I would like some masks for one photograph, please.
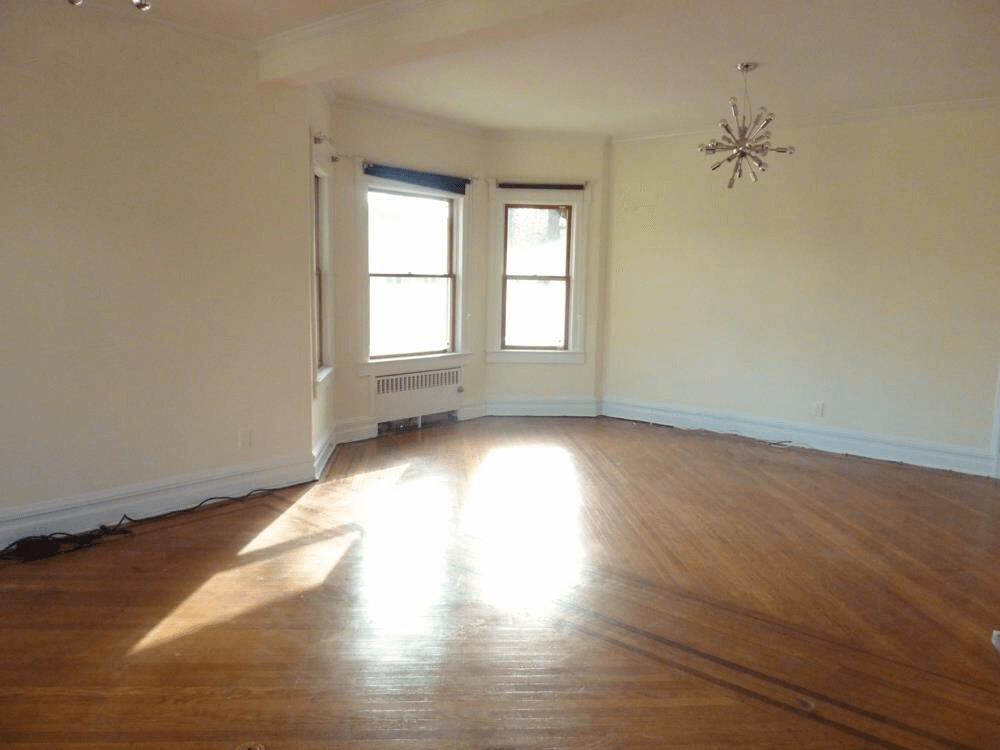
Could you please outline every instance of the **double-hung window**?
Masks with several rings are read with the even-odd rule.
[[[499,183],[494,194],[495,230],[494,277],[498,282],[491,293],[492,322],[489,362],[583,362],[583,272],[585,268],[582,223],[586,200],[585,185],[532,185]]]
[[[455,351],[456,267],[456,223],[457,199],[418,192],[370,187],[367,193],[368,225],[369,327],[369,360],[450,353]]]
[[[571,243],[573,224],[573,209],[571,205],[529,205],[508,202],[504,206],[504,230],[501,331],[501,350],[567,350],[569,343],[571,265]]]

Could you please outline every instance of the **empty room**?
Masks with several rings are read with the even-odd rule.
[[[648,748],[998,750],[1000,731],[1000,155],[989,143],[1000,119],[1000,3],[978,0],[0,0],[0,744],[4,749],[215,750]]]

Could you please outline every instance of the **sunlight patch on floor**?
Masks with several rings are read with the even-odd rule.
[[[579,582],[585,558],[579,519],[581,500],[577,471],[570,453],[559,446],[541,446],[495,448],[488,454],[473,479],[471,497],[463,518],[463,530],[478,542],[476,566],[479,572],[480,598],[496,607],[506,609],[526,609],[539,616],[550,611],[558,599]]]
[[[131,650],[132,654],[196,632],[206,627],[230,621],[280,600],[301,594],[322,584],[334,569],[347,551],[361,536],[361,514],[371,498],[390,493],[407,469],[407,463],[384,470],[364,473],[315,485],[239,551],[230,566],[209,578],[147,633]]]

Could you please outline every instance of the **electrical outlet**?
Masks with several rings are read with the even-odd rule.
[[[821,418],[825,416],[825,402],[815,402],[813,405],[813,410],[814,416]]]
[[[241,450],[249,450],[252,446],[252,431],[248,430],[238,432],[238,448]]]

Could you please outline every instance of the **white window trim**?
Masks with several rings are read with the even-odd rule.
[[[486,359],[488,363],[529,364],[583,364],[585,360],[585,320],[587,239],[590,220],[590,190],[505,189],[490,183],[491,228],[487,317],[488,333]],[[544,205],[572,205],[574,219],[571,240],[571,257],[569,342],[566,350],[502,350],[501,345],[501,320],[505,215],[505,205],[517,203]]]
[[[444,366],[460,359],[464,361],[468,354],[468,328],[466,324],[465,301],[468,297],[466,272],[466,229],[469,225],[469,194],[463,195],[365,174],[363,162],[359,160],[356,165],[359,260],[358,276],[359,306],[357,338],[361,357],[358,367],[358,375],[389,374],[399,371],[400,365],[429,364]],[[369,189],[378,189],[418,196],[450,199],[455,202],[453,259],[455,278],[454,351],[439,354],[370,359],[370,314],[368,244],[368,219],[367,198]]]
[[[322,329],[322,341],[323,361],[319,362],[318,352],[314,350],[316,337],[314,328],[311,338],[311,354],[314,368],[313,397],[317,396],[317,386],[329,379],[332,373],[335,359],[333,321],[332,312],[335,306],[334,285],[332,276],[331,193],[332,170],[329,163],[317,160],[314,155],[312,167],[312,178],[319,178],[320,193],[318,202],[320,209],[320,216],[313,221],[314,230],[318,222],[320,233],[320,266],[322,278],[321,290],[323,298],[317,301],[315,291],[311,293],[311,326],[315,326],[318,318],[317,311],[317,302],[324,317]],[[311,255],[311,269],[315,260],[315,237]],[[310,202],[314,200],[312,193],[314,180],[310,180]]]
[[[466,353],[445,353],[441,354],[421,355],[416,356],[373,360],[360,366],[358,370],[358,375],[382,375],[400,373],[402,364],[408,368],[427,369],[461,366],[469,361],[470,355]]]

